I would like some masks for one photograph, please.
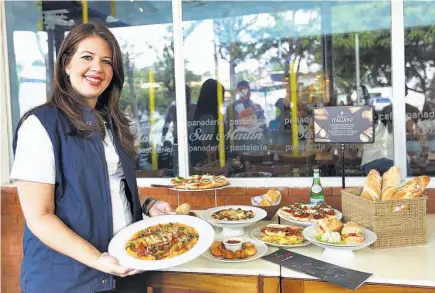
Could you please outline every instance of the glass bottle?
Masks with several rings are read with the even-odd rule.
[[[324,194],[323,189],[321,185],[320,178],[320,173],[319,169],[314,169],[313,177],[313,181],[310,193],[310,204],[314,205],[318,203],[323,203],[324,201]]]

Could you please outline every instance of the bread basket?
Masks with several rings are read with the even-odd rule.
[[[267,216],[262,220],[271,220],[275,215],[279,209],[280,207],[280,203],[282,196],[279,197],[278,201],[277,201],[272,205],[268,206],[264,206],[260,205],[260,204],[266,195],[265,193],[264,195],[262,195],[256,196],[251,198],[251,205],[262,209],[266,211],[267,212]]]
[[[360,196],[363,188],[346,188],[342,190],[342,210],[345,222],[353,221],[377,234],[377,241],[373,243],[370,247],[375,248],[390,248],[422,245],[427,243],[427,226],[426,211],[427,197],[424,195],[417,198],[394,200],[378,201],[368,200]]]

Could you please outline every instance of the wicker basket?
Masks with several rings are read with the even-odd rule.
[[[378,201],[371,201],[361,197],[362,188],[347,188],[342,190],[342,209],[345,222],[353,221],[366,228],[376,233],[378,238],[376,242],[369,247],[375,248],[391,248],[427,244],[427,230],[426,207],[427,197],[423,196],[418,198],[400,200]],[[403,207],[399,212],[398,207]]]

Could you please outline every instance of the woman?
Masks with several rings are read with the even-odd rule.
[[[167,214],[170,210],[168,203],[146,199],[143,208],[140,205],[134,167],[134,138],[129,129],[129,121],[121,111],[118,105],[124,79],[121,51],[115,38],[107,28],[97,24],[84,24],[76,27],[67,35],[60,48],[56,62],[52,93],[48,102],[26,113],[18,125],[14,140],[15,161],[11,173],[11,178],[16,180],[21,205],[26,222],[23,240],[24,254],[21,269],[21,291],[36,293],[85,293],[109,291],[124,292],[134,292],[129,285],[131,278],[119,279],[115,286],[115,277],[125,277],[139,272],[119,265],[118,260],[107,253],[108,245],[113,235],[126,226],[142,219],[142,210],[152,216]],[[130,288],[126,291],[119,287]]]
[[[207,79],[203,84],[201,88],[196,107],[193,119],[195,125],[196,125],[193,131],[189,136],[190,145],[202,149],[206,149],[206,151],[194,151],[190,155],[192,162],[191,166],[200,166],[205,163],[208,166],[217,162],[218,156],[219,137],[218,104],[218,95],[221,93],[223,98],[225,91],[224,87],[217,80],[211,79]],[[218,87],[221,87],[221,92],[218,92]]]

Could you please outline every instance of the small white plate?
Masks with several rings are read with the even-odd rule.
[[[222,257],[217,257],[213,256],[210,252],[210,249],[208,249],[201,255],[203,256],[210,259],[215,261],[232,263],[245,262],[255,260],[260,258],[266,254],[268,250],[267,245],[260,241],[251,239],[249,238],[242,238],[242,242],[244,243],[246,242],[250,242],[256,246],[257,252],[254,256],[249,257],[245,259],[226,259]],[[222,241],[222,239],[218,238],[217,241]]]
[[[276,214],[282,219],[296,225],[307,227],[317,223],[313,222],[312,220],[303,222],[304,221],[297,221],[290,218],[289,216],[282,212],[281,207]],[[341,220],[343,216],[341,212],[335,209],[334,210],[336,215],[336,219]],[[306,205],[309,207],[312,205]]]
[[[108,250],[109,254],[117,258],[122,266],[133,269],[142,270],[156,270],[170,268],[190,261],[201,255],[204,251],[208,250],[212,243],[215,235],[213,227],[207,222],[197,217],[181,215],[168,215],[149,218],[137,222],[123,229],[114,236],[110,242]],[[131,256],[126,252],[125,247],[126,243],[130,240],[134,233],[154,225],[168,223],[181,223],[192,227],[196,229],[199,235],[198,241],[192,249],[178,256],[172,258],[159,260],[142,260]]]
[[[272,246],[286,248],[290,248],[306,246],[311,244],[311,242],[305,239],[301,244],[290,245],[271,243],[272,242],[267,242],[261,239],[260,234],[261,227],[253,230],[252,229],[251,235],[253,238],[266,244]]]
[[[351,250],[358,250],[369,246],[377,240],[377,235],[373,232],[365,228],[362,228],[365,239],[362,243],[356,244],[335,244],[323,242],[316,239],[317,235],[316,226],[314,225],[305,228],[302,233],[307,240],[311,242],[317,246],[328,249]]]
[[[204,216],[204,219],[210,222],[215,223],[229,225],[245,224],[250,223],[254,223],[261,220],[267,216],[267,212],[263,209],[255,207],[250,206],[236,205],[231,205],[227,206],[224,206],[213,208],[208,209],[201,214]],[[221,210],[231,209],[229,208],[235,209],[239,209],[239,208],[246,211],[253,211],[254,213],[254,218],[245,220],[232,221],[218,220],[212,218],[212,214]]]

